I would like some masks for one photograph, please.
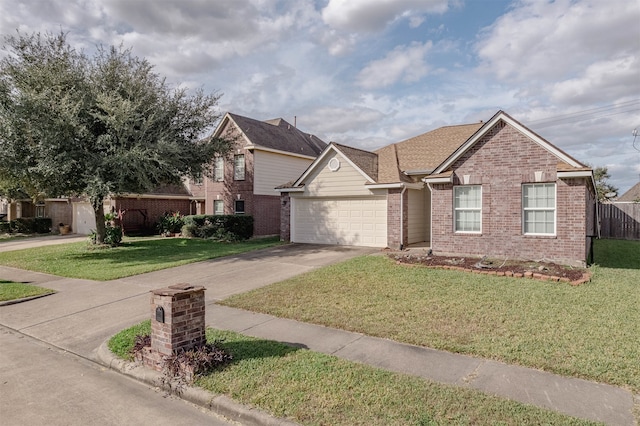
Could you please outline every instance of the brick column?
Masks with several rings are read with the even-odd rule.
[[[280,202],[281,209],[280,214],[280,241],[290,241],[290,229],[291,203],[291,199],[289,193],[283,192],[281,193]]]
[[[151,347],[147,348],[141,356],[144,363],[157,370],[162,370],[163,359],[182,350],[187,350],[199,347],[206,343],[205,330],[205,318],[204,287],[195,287],[185,283],[181,283],[152,291],[151,304]]]

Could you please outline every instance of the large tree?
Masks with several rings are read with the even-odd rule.
[[[51,197],[77,195],[88,196],[95,211],[97,242],[103,242],[105,232],[103,204],[105,198],[112,194],[148,192],[159,184],[179,182],[184,176],[199,177],[205,173],[215,153],[225,155],[230,150],[232,142],[228,139],[205,137],[221,116],[217,108],[219,96],[198,90],[191,94],[185,89],[171,86],[154,71],[150,63],[133,55],[130,49],[98,46],[96,53],[90,57],[69,45],[65,34],[18,34],[6,37],[3,48],[7,54],[0,62],[0,176],[18,186],[32,188]]]

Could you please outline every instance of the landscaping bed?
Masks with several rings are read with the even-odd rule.
[[[503,259],[497,259],[470,257],[436,256],[436,255],[409,253],[394,253],[389,255],[397,264],[418,265],[433,268],[456,270],[492,275],[522,278],[532,278],[560,282],[569,282],[575,285],[590,281],[590,274],[586,269],[573,267],[545,261],[527,261]]]

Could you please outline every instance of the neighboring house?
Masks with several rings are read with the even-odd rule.
[[[614,202],[619,203],[640,203],[640,182],[638,182],[621,196],[617,198]]]
[[[584,264],[590,255],[591,241],[596,232],[595,187],[592,170],[557,148],[500,110],[488,122],[440,128],[416,137],[369,152],[334,143],[329,144],[308,169],[294,181],[279,188],[282,199],[282,239],[295,242],[368,246],[400,249],[413,244],[430,246],[434,254],[482,255],[530,259],[546,259],[575,264]]]
[[[260,121],[227,112],[212,136],[216,137],[230,137],[235,139],[234,149],[228,156],[216,158],[212,177],[205,178],[202,182],[188,182],[188,188],[196,207],[197,213],[221,215],[238,214],[246,214],[254,217],[254,236],[275,235],[280,234],[280,195],[273,189],[284,182],[297,178],[326,147],[326,143],[314,136],[303,132],[281,118],[265,121]]]

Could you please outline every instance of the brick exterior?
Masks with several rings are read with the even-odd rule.
[[[51,218],[52,222],[52,230],[57,231],[59,223],[71,224],[73,219],[72,216],[72,208],[71,203],[66,200],[60,201],[45,201],[45,216]]]
[[[152,291],[151,302],[151,346],[142,355],[142,359],[145,364],[157,370],[161,370],[163,359],[168,356],[183,350],[187,350],[199,347],[206,343],[205,328],[205,310],[204,287],[192,287],[187,284],[179,284]],[[157,308],[162,308],[164,312],[164,321],[158,321],[156,317]]]
[[[389,189],[387,197],[387,244],[390,249],[400,249],[407,246],[408,242],[408,192],[401,189]]]
[[[168,212],[179,212],[184,215],[190,214],[193,208],[191,200],[185,199],[142,198],[141,198],[117,198],[111,201],[112,208],[116,211],[121,210],[125,211],[122,223],[125,233],[128,231],[137,231],[145,228],[154,227],[161,217]]]
[[[288,242],[291,238],[291,198],[289,193],[283,192],[280,197],[280,240]]]
[[[454,184],[434,184],[432,194],[432,249],[435,254],[450,254],[483,255],[527,259],[545,259],[574,264],[585,264],[589,242],[584,237],[590,233],[588,229],[589,211],[585,218],[585,205],[591,200],[588,182],[584,179],[557,179],[558,158],[510,126],[501,121],[451,166],[454,171]],[[556,183],[556,236],[537,236],[523,235],[522,224],[522,183]],[[482,185],[482,234],[453,233],[453,185],[465,184],[465,174],[468,184]],[[535,172],[542,172],[541,179],[537,180]]]

